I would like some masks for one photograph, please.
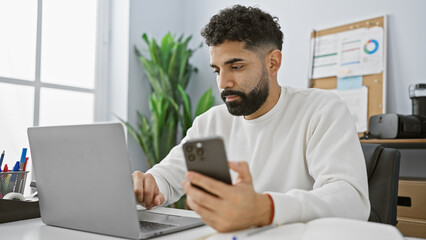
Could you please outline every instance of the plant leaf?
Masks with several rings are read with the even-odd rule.
[[[147,35],[146,33],[143,33],[142,38],[149,47],[151,45]]]
[[[152,143],[153,143],[152,139],[152,135],[150,125],[147,118],[138,112],[138,116],[140,124],[139,131],[141,138],[141,140],[146,147],[146,151],[145,149],[144,151],[147,157],[148,163],[152,168],[155,164],[156,164],[157,160],[154,153]]]
[[[167,70],[167,64],[168,64],[171,53],[171,49],[173,48],[174,44],[174,40],[172,35],[169,32],[163,37],[160,49],[161,55],[161,65],[163,70]]]
[[[138,112],[138,128],[133,128],[130,124],[126,125],[130,134],[139,144],[147,156],[148,162],[151,167],[162,160],[175,145],[177,138],[177,129],[180,124],[182,128],[184,136],[188,128],[191,127],[194,118],[192,115],[190,98],[185,90],[190,80],[191,74],[198,70],[189,63],[190,58],[193,54],[201,45],[194,49],[188,47],[189,43],[192,39],[192,35],[185,37],[183,33],[177,37],[169,32],[159,42],[154,38],[150,39],[146,33],[141,36],[147,47],[146,56],[143,56],[141,51],[135,47],[136,54],[143,68],[152,92],[148,98],[148,103],[151,114],[149,119]],[[203,95],[198,103],[194,116],[197,116],[212,106],[214,99],[210,90]]]
[[[182,98],[182,102],[183,108],[182,115],[180,118],[181,125],[183,134],[185,136],[188,129],[191,127],[193,119],[192,120],[191,107],[191,103],[189,97],[186,93],[182,86],[178,85],[178,89]]]
[[[200,115],[206,111],[213,106],[214,101],[214,97],[212,95],[212,90],[211,88],[205,92],[200,99],[197,106],[195,113],[194,118]]]

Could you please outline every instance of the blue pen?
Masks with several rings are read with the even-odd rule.
[[[21,162],[17,161],[14,166],[12,170],[14,172],[18,172],[19,170],[20,163]],[[16,179],[17,174],[12,174],[11,181],[15,181]]]
[[[0,158],[0,170],[3,162],[3,161],[5,153],[4,149],[3,151]]]
[[[19,166],[19,170],[22,170],[23,168],[23,166],[25,162],[27,150],[27,148],[23,148],[22,151],[20,162]]]
[[[16,171],[19,171],[19,165],[20,163],[21,162],[17,161],[14,166],[13,169],[14,173]]]
[[[9,192],[11,191],[15,191],[15,186],[18,173],[13,173],[14,172],[18,172],[19,170],[20,163],[21,162],[17,161],[14,166],[13,169],[12,173],[10,175],[11,175],[8,186],[8,190]]]
[[[23,163],[25,163],[26,154],[27,152],[27,148],[23,148],[22,151],[20,162]]]
[[[27,151],[27,148],[23,148],[22,151],[20,162],[25,162],[26,155]]]

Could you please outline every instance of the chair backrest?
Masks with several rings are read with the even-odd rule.
[[[368,178],[369,196],[371,207],[369,221],[396,225],[397,198],[400,161],[400,153],[398,150],[390,148],[385,148],[378,144],[373,144],[363,143],[361,144],[366,163]]]

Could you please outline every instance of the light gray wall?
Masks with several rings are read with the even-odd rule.
[[[129,74],[129,4],[129,0],[111,0],[110,34],[109,38],[110,44],[110,80],[111,84],[109,90],[110,102],[110,114],[108,120],[113,120],[117,121],[117,117],[127,120],[128,90],[129,80],[128,82]]]
[[[151,33],[155,36],[163,36],[168,30],[178,33],[193,34],[192,44],[196,47],[202,40],[199,32],[209,19],[221,9],[238,3],[244,5],[257,6],[273,15],[278,17],[284,34],[283,59],[283,64],[278,77],[281,85],[305,88],[308,84],[307,75],[308,71],[309,39],[310,32],[314,29],[320,29],[348,23],[385,14],[388,16],[388,28],[387,37],[388,41],[387,92],[388,99],[387,106],[387,112],[406,114],[411,114],[411,102],[408,95],[408,85],[420,82],[426,82],[426,16],[424,12],[426,8],[426,1],[422,0],[356,0],[302,0],[298,1],[286,0],[261,0],[255,1],[215,0],[149,1],[131,0],[130,9],[130,45],[139,44],[141,32]],[[216,103],[221,103],[215,81],[215,76],[209,66],[209,49],[205,46],[195,53],[191,62],[198,67],[199,73],[194,76],[188,89],[192,97],[193,104],[207,88],[212,87],[216,96]],[[129,64],[129,101],[128,112],[129,120],[135,122],[135,109],[139,109],[143,112],[147,112],[147,97],[149,93],[143,79],[142,69],[134,56],[131,48]],[[140,164],[143,154],[137,151],[130,141],[130,154],[135,167],[142,169],[147,165]],[[409,154],[411,160],[415,158],[422,159],[426,158],[426,151],[414,151]],[[426,161],[416,161],[417,167],[426,171]],[[404,174],[409,175],[413,172],[403,164]]]

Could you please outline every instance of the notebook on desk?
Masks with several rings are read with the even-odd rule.
[[[187,217],[155,213],[148,211],[137,211],[135,195],[133,191],[130,168],[123,126],[119,123],[105,123],[101,124],[28,128],[28,135],[39,197],[41,217],[44,224],[134,239],[143,239],[203,225],[200,218]]]

